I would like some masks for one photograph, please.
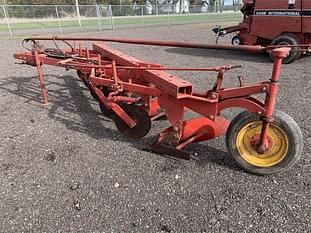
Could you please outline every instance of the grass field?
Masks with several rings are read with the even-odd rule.
[[[113,18],[114,26],[127,25],[137,25],[141,24],[145,25],[160,24],[174,24],[196,22],[211,22],[215,21],[220,22],[224,22],[237,21],[241,19],[241,13],[228,13],[224,14],[205,14],[173,15],[148,16],[142,17],[139,16],[135,17],[117,17]],[[22,23],[18,22],[10,23],[11,30],[18,30],[55,28],[59,28],[59,22],[55,20],[51,21],[45,20],[47,21],[39,21]],[[82,27],[96,27],[98,23],[98,19],[85,19],[81,20]],[[60,23],[62,28],[71,27],[75,27],[79,26],[78,21],[76,20],[61,20]],[[102,26],[107,26],[111,25],[111,18],[104,18],[100,21]],[[8,30],[7,25],[5,24],[0,24],[0,32],[4,32]]]

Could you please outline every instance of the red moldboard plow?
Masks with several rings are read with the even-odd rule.
[[[78,70],[77,74],[90,91],[91,95],[98,101],[101,110],[105,116],[114,119],[117,128],[123,135],[133,138],[140,138],[146,135],[151,127],[151,120],[161,117],[165,115],[172,126],[160,133],[158,141],[150,147],[152,151],[162,154],[166,154],[190,160],[190,154],[182,149],[189,144],[207,140],[223,135],[227,133],[227,146],[235,161],[243,168],[248,171],[259,174],[269,174],[282,171],[293,165],[301,153],[301,148],[294,148],[295,154],[289,148],[293,142],[291,131],[283,127],[283,122],[274,119],[274,109],[277,95],[282,59],[288,55],[290,48],[278,48],[273,51],[275,61],[271,79],[259,83],[247,85],[243,84],[243,78],[239,77],[240,86],[229,88],[221,88],[227,71],[242,66],[222,66],[209,68],[175,67],[168,67],[158,64],[146,63],[109,47],[103,43],[94,43],[92,49],[82,47],[81,44],[64,42],[70,46],[66,49],[52,48],[45,49],[39,42],[40,38],[34,37],[23,41],[32,42],[32,47],[26,52],[15,53],[13,57],[24,61],[23,63],[37,67],[44,104],[49,104],[41,68],[44,64]],[[208,71],[217,73],[215,83],[212,88],[202,93],[196,93],[191,83],[166,72],[170,70]],[[253,121],[241,122],[230,121],[220,116],[221,111],[233,107],[241,107],[247,109],[244,114]],[[183,121],[185,111],[192,111],[198,113],[201,117]],[[256,94],[264,94],[266,98],[263,102],[252,96]],[[301,136],[300,128],[296,125],[293,130]],[[77,38],[66,38],[73,41],[84,40]],[[275,133],[275,128],[281,132]],[[285,134],[278,138],[278,134]],[[42,37],[41,40],[49,40]],[[228,137],[230,133],[235,135]],[[246,127],[246,123],[251,125]]]

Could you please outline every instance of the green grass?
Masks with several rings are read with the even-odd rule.
[[[158,16],[132,17],[118,17],[114,18],[114,22],[115,26],[124,25],[138,25],[145,24],[143,25],[160,24],[173,24],[193,22],[232,22],[241,20],[241,13],[227,13],[225,14],[213,14],[181,15],[162,15]],[[59,26],[57,21],[44,21],[40,22],[14,23],[10,24],[12,31],[16,30],[35,29],[39,29],[58,28]],[[78,27],[79,25],[77,20],[62,20],[60,25],[64,28],[69,27]],[[81,21],[83,27],[88,27],[97,26],[97,19],[86,19]],[[110,25],[110,18],[106,18],[101,20],[101,25],[104,27]],[[0,32],[8,31],[7,24],[0,24]]]

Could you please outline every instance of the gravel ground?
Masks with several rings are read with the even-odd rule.
[[[36,71],[35,67],[15,65],[12,56],[14,52],[23,50],[19,40],[0,40],[1,61],[0,90],[0,232],[179,232],[311,232],[311,190],[310,169],[311,149],[310,92],[311,84],[310,57],[306,57],[283,68],[277,107],[292,116],[298,123],[303,131],[304,143],[303,157],[294,167],[284,174],[266,177],[249,174],[236,167],[227,152],[223,137],[211,141],[193,145],[188,148],[197,158],[186,161],[164,157],[141,150],[146,145],[155,141],[156,135],[168,125],[165,121],[154,122],[151,132],[142,140],[134,141],[121,137],[112,121],[102,116],[97,104],[73,72],[47,66],[43,68],[47,86],[50,103],[46,108],[42,106]],[[244,74],[248,83],[268,79],[272,69],[268,56],[224,51],[213,51],[193,49],[165,48],[113,44],[114,47],[146,61],[162,63],[171,66],[193,66],[202,67],[227,64],[243,64],[244,68],[231,71],[227,74],[225,86],[238,84],[237,75]],[[102,32],[102,36],[108,36],[208,42],[214,43],[214,37],[205,23],[185,26],[122,29],[115,31]],[[178,74],[190,81],[198,88],[209,88],[213,80],[212,75],[192,72],[179,72]],[[233,117],[239,110],[225,111],[227,117]]]

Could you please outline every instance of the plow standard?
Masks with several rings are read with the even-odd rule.
[[[275,109],[282,61],[290,53],[290,48],[275,48],[272,52],[274,59],[274,65],[271,78],[262,82],[253,84],[244,84],[243,78],[239,76],[240,85],[235,87],[227,88],[222,87],[226,72],[242,66],[223,66],[207,68],[181,67],[166,67],[160,64],[147,63],[109,47],[103,43],[93,43],[91,50],[75,42],[71,44],[63,38],[32,37],[23,41],[32,43],[32,47],[25,52],[19,52],[13,55],[17,59],[22,60],[25,64],[37,67],[44,103],[49,103],[41,68],[44,64],[77,70],[78,76],[89,90],[91,95],[99,102],[100,109],[105,116],[113,119],[118,130],[125,136],[138,139],[144,137],[150,130],[152,120],[165,116],[172,126],[159,134],[157,142],[151,146],[150,150],[160,154],[165,154],[190,160],[190,153],[184,150],[186,146],[192,143],[208,140],[225,134],[228,151],[239,166],[247,171],[261,175],[282,172],[293,166],[301,155],[303,146],[302,132],[296,122],[288,115]],[[216,73],[214,86],[203,92],[195,92],[191,83],[167,72],[171,70],[176,70],[212,72]],[[38,40],[63,40],[69,47],[64,49],[57,48],[44,48]],[[246,109],[230,121],[221,116],[223,109],[238,107]],[[184,121],[184,115],[186,111],[192,111],[201,115],[199,117]],[[93,40],[93,38],[65,38],[69,41]],[[262,102],[253,95],[263,94],[265,98]],[[254,45],[251,49],[257,49]]]

